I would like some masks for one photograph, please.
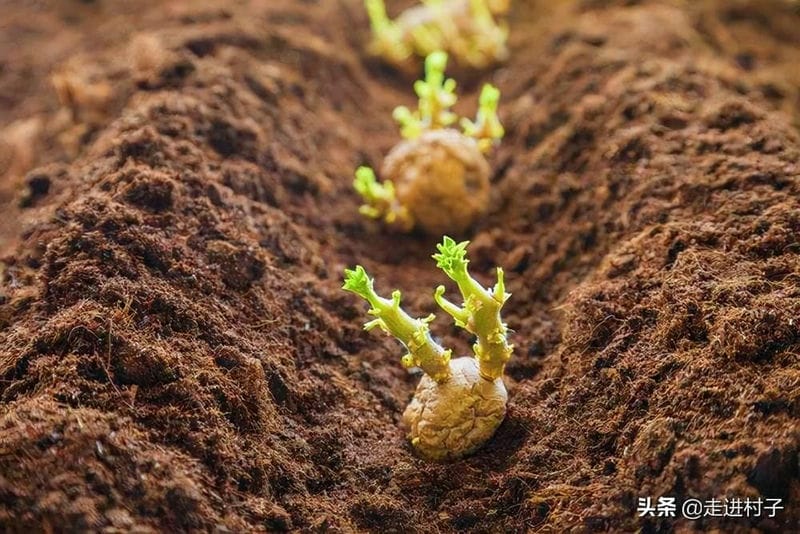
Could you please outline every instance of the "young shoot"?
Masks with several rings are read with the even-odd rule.
[[[437,50],[448,50],[463,64],[476,68],[484,68],[507,57],[508,53],[506,45],[508,30],[505,22],[498,22],[494,17],[505,15],[509,8],[509,0],[422,0],[420,5],[409,8],[392,21],[388,16],[383,0],[365,0],[365,6],[369,17],[373,36],[369,51],[395,65],[406,65],[412,53],[424,57]]]
[[[413,222],[407,209],[399,203],[396,197],[394,185],[390,179],[379,184],[372,168],[365,166],[361,166],[355,171],[354,188],[361,196],[364,202],[358,210],[362,215],[375,219],[382,219],[387,225],[395,225],[405,231],[410,230],[413,226]]]
[[[413,50],[404,37],[402,28],[388,17],[383,0],[365,0],[365,5],[370,21],[373,36],[373,40],[370,46],[371,53],[382,56],[392,63],[404,63],[412,54]]]
[[[404,412],[403,419],[411,444],[422,457],[432,460],[443,460],[460,458],[478,449],[493,435],[506,413],[507,393],[503,380],[504,368],[514,348],[506,340],[508,330],[500,317],[500,310],[510,295],[504,289],[502,270],[498,268],[498,282],[491,291],[483,287],[467,273],[466,242],[458,243],[445,236],[434,257],[438,266],[456,283],[465,302],[461,307],[444,298],[444,286],[439,286],[434,293],[435,302],[455,319],[456,325],[476,336],[477,340],[473,347],[473,356],[451,358],[452,350],[444,348],[431,337],[429,325],[435,316],[414,319],[400,307],[401,297],[400,290],[393,291],[391,300],[381,297],[374,291],[374,282],[360,265],[353,269],[346,269],[343,288],[364,298],[371,306],[368,313],[376,318],[364,324],[367,331],[377,327],[400,340],[407,352],[400,360],[405,368],[418,367],[425,373],[417,386],[414,396]]]
[[[377,318],[366,323],[363,327],[368,331],[377,327],[401,341],[408,352],[400,361],[405,368],[419,367],[429,376],[438,382],[445,382],[451,375],[449,366],[451,351],[445,349],[433,340],[430,334],[429,324],[434,318],[434,314],[421,319],[413,318],[400,308],[401,292],[395,289],[390,299],[382,298],[374,291],[373,281],[359,264],[354,270],[345,269],[345,278],[343,289],[350,291],[364,298],[372,306],[368,313]]]
[[[466,118],[460,119],[464,134],[477,140],[478,145],[482,152],[486,153],[501,140],[505,133],[504,127],[502,125],[497,114],[497,110],[501,91],[491,84],[485,84],[482,89],[479,99],[479,108],[477,114],[476,121],[474,122]]]
[[[407,139],[414,139],[420,136],[423,132],[446,127],[456,122],[458,116],[449,109],[458,101],[455,93],[456,83],[452,78],[446,78],[445,73],[448,57],[446,53],[441,51],[435,51],[428,56],[425,61],[425,79],[415,81],[414,90],[418,97],[418,109],[412,112],[404,106],[399,106],[393,111],[393,116],[400,125],[402,136]]]
[[[398,225],[405,231],[416,226],[432,234],[463,233],[489,208],[490,168],[485,156],[505,133],[496,112],[501,94],[497,88],[488,84],[482,89],[476,121],[461,118],[462,132],[453,127],[460,119],[451,109],[457,100],[455,81],[445,75],[448,57],[445,52],[435,51],[425,59],[425,79],[416,81],[414,88],[418,98],[418,108],[413,111],[403,106],[397,107],[392,114],[399,124],[403,141],[392,149],[383,162],[381,173],[385,179],[381,186],[373,174],[356,179],[356,190],[364,198],[363,215]]]
[[[453,317],[456,325],[465,329],[478,338],[472,349],[478,361],[481,375],[487,379],[492,380],[502,376],[505,366],[514,349],[507,341],[508,327],[501,321],[500,310],[511,294],[505,292],[503,268],[497,267],[497,282],[491,291],[483,287],[469,275],[467,268],[469,261],[466,257],[467,242],[456,243],[453,239],[445,236],[442,243],[436,246],[439,252],[433,256],[439,268],[456,283],[464,301],[462,308],[444,298],[445,286],[438,286],[434,294],[434,299],[441,308]]]

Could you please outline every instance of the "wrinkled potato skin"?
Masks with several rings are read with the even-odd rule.
[[[461,234],[470,227],[488,208],[490,193],[490,167],[474,140],[453,129],[440,129],[426,132],[416,139],[404,141],[396,146],[385,158],[382,169],[382,176],[394,182],[399,203],[407,207],[418,226],[432,235]]]
[[[442,461],[460,458],[476,450],[490,439],[505,417],[508,395],[501,377],[491,382],[480,376],[476,359],[472,357],[462,357],[450,361],[452,376],[447,382],[439,384],[427,375],[423,376],[410,403],[403,414],[403,422],[409,430],[409,439],[419,454],[429,460]]]

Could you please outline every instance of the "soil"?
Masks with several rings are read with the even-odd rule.
[[[461,82],[459,110],[470,113],[483,80],[498,84],[507,135],[493,159],[491,212],[468,232],[472,272],[489,284],[495,264],[504,267],[511,294],[505,314],[516,349],[508,368],[509,415],[488,445],[468,459],[444,465],[415,458],[399,421],[419,377],[403,370],[396,341],[361,331],[366,306],[339,289],[343,267],[363,263],[383,293],[401,287],[406,308],[418,316],[434,311],[432,290],[445,279],[430,257],[440,236],[392,234],[358,216],[351,172],[362,163],[376,167],[399,138],[390,109],[413,104],[412,75],[392,70],[364,53],[368,25],[360,0],[196,2],[42,0],[0,6],[0,204],[0,277],[0,527],[4,531],[377,531],[394,532],[631,531],[800,531],[800,66],[800,6],[790,1],[616,1],[512,2],[510,60],[490,72],[454,68]],[[638,518],[637,498],[782,497],[785,508],[774,518]],[[433,326],[444,342],[467,355],[470,341],[441,316]]]

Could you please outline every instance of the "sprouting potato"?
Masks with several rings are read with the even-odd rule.
[[[501,319],[500,310],[510,296],[505,290],[502,268],[497,268],[497,283],[492,290],[486,289],[470,276],[467,269],[466,248],[468,242],[457,243],[445,236],[434,257],[438,266],[456,283],[464,300],[460,307],[444,298],[445,286],[439,286],[433,294],[437,304],[453,318],[456,325],[475,335],[477,340],[473,347],[474,356],[451,359],[452,351],[441,346],[431,337],[429,324],[435,316],[414,319],[400,307],[401,293],[394,290],[391,300],[381,297],[374,290],[373,281],[361,266],[345,271],[344,289],[359,295],[371,304],[369,312],[375,319],[365,324],[367,330],[379,327],[402,342],[408,352],[401,360],[405,368],[420,367],[424,374],[403,416],[411,444],[421,457],[435,461],[457,459],[475,451],[491,438],[505,417],[508,397],[503,380],[504,368],[514,348],[507,341],[508,329]]]
[[[426,58],[426,78],[414,84],[419,100],[418,109],[413,112],[402,106],[396,108],[393,115],[400,125],[404,141],[395,146],[385,159],[381,169],[384,181],[380,184],[371,168],[362,167],[357,170],[354,186],[365,202],[360,209],[361,213],[407,231],[417,227],[431,234],[462,233],[481,217],[488,209],[490,194],[490,167],[485,155],[505,133],[496,114],[500,91],[487,83],[481,92],[479,110],[475,121],[463,118],[460,122],[463,132],[451,127],[459,118],[449,110],[456,103],[455,80],[444,78],[447,56],[444,52],[435,52]]]
[[[462,233],[488,209],[490,186],[490,167],[481,153],[475,140],[453,129],[431,130],[414,139],[403,141],[392,150],[383,162],[382,175],[393,182],[399,203],[407,207],[413,220],[425,231],[432,234]]]

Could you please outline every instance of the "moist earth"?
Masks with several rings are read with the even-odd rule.
[[[470,239],[471,273],[488,284],[497,265],[504,267],[511,298],[503,309],[516,349],[507,369],[508,415],[486,447],[455,463],[430,463],[413,456],[400,420],[419,378],[400,366],[401,349],[393,339],[363,332],[364,304],[340,290],[342,269],[360,262],[375,276],[381,293],[402,288],[407,309],[421,317],[435,310],[431,293],[442,278],[430,257],[439,236],[394,233],[360,217],[351,174],[361,164],[377,167],[400,136],[390,114],[395,104],[413,105],[413,75],[391,69],[365,54],[369,24],[360,1],[129,2],[97,0],[3,3],[0,42],[0,207],[0,523],[3,531],[328,531],[446,532],[698,530],[789,532],[800,529],[800,163],[800,7],[793,1],[512,1],[510,59],[484,73],[454,65],[462,97],[456,111],[474,110],[481,83],[492,82],[502,90],[500,113],[508,134],[490,158],[492,190],[488,214],[457,238]],[[774,518],[639,518],[639,497],[781,498],[784,507]],[[432,325],[456,354],[469,354],[468,343],[444,316]],[[410,2],[389,2],[392,16]]]

